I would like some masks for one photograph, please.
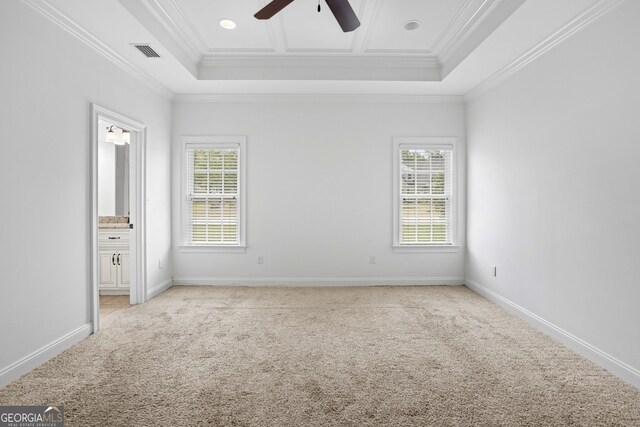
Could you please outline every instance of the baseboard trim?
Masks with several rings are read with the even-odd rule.
[[[99,291],[99,295],[130,295],[130,293],[129,289],[112,290],[100,289]]]
[[[385,285],[464,285],[464,277],[257,277],[177,277],[173,281],[174,285],[201,285],[224,286],[340,286],[362,286]]]
[[[148,301],[154,298],[171,287],[173,286],[173,279],[169,279],[148,289],[147,294],[147,301]]]
[[[470,279],[466,279],[466,286],[480,295],[497,304],[531,324],[544,333],[556,339],[582,356],[588,359],[627,382],[640,389],[640,371],[629,365],[621,361],[574,335],[530,311],[489,289]]]
[[[93,329],[92,323],[87,323],[50,343],[8,366],[0,370],[0,387],[3,387],[11,382],[67,349],[89,336]]]

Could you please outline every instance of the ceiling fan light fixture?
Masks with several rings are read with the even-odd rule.
[[[406,29],[404,30],[411,31],[416,30],[420,25],[420,21],[416,20],[411,20],[406,23],[404,27]]]
[[[219,20],[219,25],[224,29],[231,30],[236,28],[237,26],[236,22],[233,21],[233,20],[225,18]]]

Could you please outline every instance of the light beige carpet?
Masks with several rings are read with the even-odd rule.
[[[64,404],[68,426],[419,426],[437,425],[540,426],[583,425],[587,426],[640,425],[640,392],[463,287],[263,288],[175,287],[147,304],[111,314],[99,332],[0,391],[0,404]]]

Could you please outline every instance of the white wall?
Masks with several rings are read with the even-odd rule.
[[[0,163],[0,199],[4,202],[0,214],[0,270],[3,276],[0,291],[0,370],[90,321],[90,157],[90,103],[94,102],[145,123],[148,127],[147,181],[148,185],[148,278],[150,287],[171,278],[170,189],[170,137],[171,103],[158,95],[21,2],[4,0],[0,4],[0,56],[8,60],[0,60],[0,126],[3,136]],[[158,259],[163,259],[165,270],[157,270]]]
[[[640,282],[637,274],[640,257],[640,168],[638,164],[640,157],[640,55],[640,2],[628,1],[488,93],[468,104],[468,203],[467,276],[471,282],[482,286],[515,303],[636,369],[640,369]],[[490,277],[491,265],[497,265],[498,277]]]
[[[178,103],[174,105],[173,172],[173,224],[175,281],[197,283],[358,283],[461,282],[464,275],[464,248],[457,253],[402,254],[392,253],[392,137],[397,136],[456,136],[460,138],[459,191],[459,240],[464,243],[464,148],[465,134],[464,104],[416,104],[325,102],[251,103]],[[242,254],[183,253],[178,246],[184,241],[181,235],[181,137],[187,135],[247,135],[247,222],[247,253]],[[264,256],[264,265],[257,265],[257,256]],[[369,256],[376,256],[377,264],[369,264]]]

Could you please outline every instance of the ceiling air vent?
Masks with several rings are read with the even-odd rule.
[[[135,49],[136,48],[146,56],[146,57],[151,58],[159,58],[160,56],[156,51],[147,44],[134,44]]]

